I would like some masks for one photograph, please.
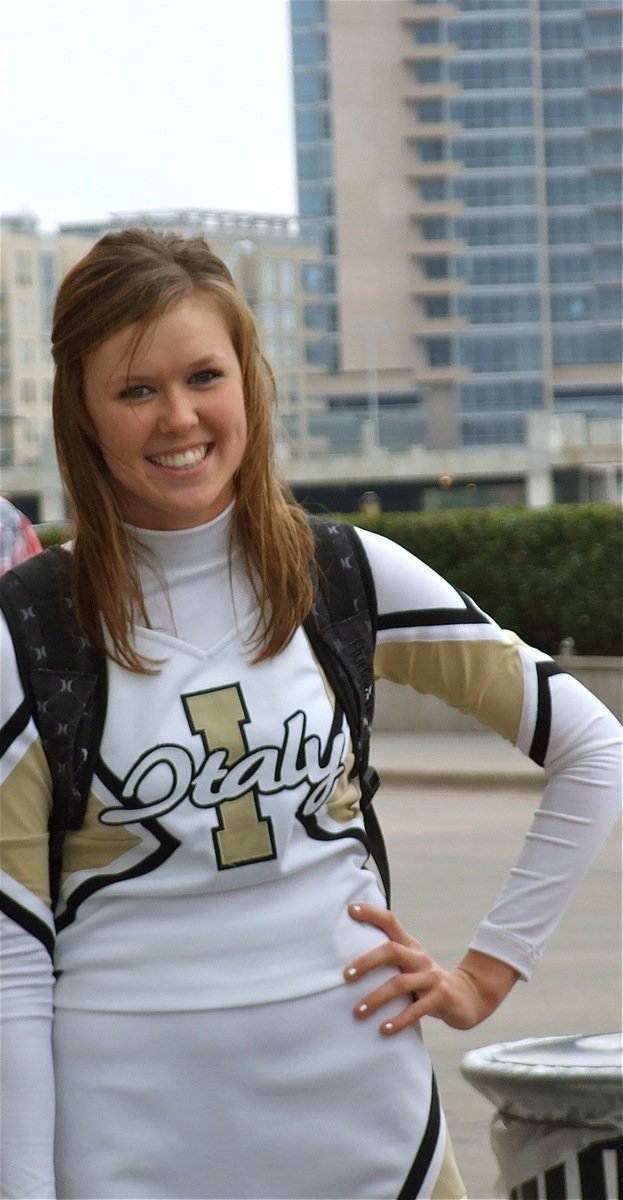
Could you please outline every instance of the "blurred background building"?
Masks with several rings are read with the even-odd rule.
[[[550,448],[557,475],[531,489],[567,500],[621,492],[614,461],[605,472],[567,468],[560,443],[618,439],[615,424],[621,413],[622,32],[620,0],[358,0],[291,0],[291,12],[299,203],[302,230],[316,237],[322,252],[318,300],[307,315],[306,360],[325,371],[314,381],[333,419],[316,414],[311,424],[336,450],[359,438],[364,418],[372,445],[390,449],[423,443],[432,451],[507,446],[507,459],[517,460],[517,447]],[[466,457],[448,454],[445,475],[463,474]]]
[[[385,509],[621,499],[622,261],[622,13],[618,0],[290,0],[299,217],[194,210],[122,212],[101,223],[62,225],[56,233],[43,233],[29,213],[3,217],[0,298],[0,486],[34,519],[55,519],[64,510],[50,436],[51,365],[49,342],[53,297],[62,275],[106,230],[139,224],[203,234],[228,264],[258,318],[267,353],[275,369],[279,393],[278,450],[284,475],[309,506],[352,511],[371,490]]]

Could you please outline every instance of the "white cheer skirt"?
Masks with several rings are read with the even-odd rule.
[[[234,1200],[408,1200],[433,1196],[451,1200],[464,1196],[438,1103],[430,1061],[418,1032],[410,1029],[389,1039],[379,1034],[379,1022],[391,1014],[391,1006],[364,1022],[356,1021],[350,1009],[372,986],[364,981],[309,997],[238,1009],[144,1014],[56,1010],[54,1039],[57,1088],[57,1187],[59,1200]]]

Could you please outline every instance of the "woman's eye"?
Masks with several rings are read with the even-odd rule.
[[[152,389],[146,385],[133,385],[122,390],[119,394],[119,399],[134,402],[144,399],[151,394]]]
[[[194,373],[189,380],[190,383],[197,383],[201,384],[208,383],[219,377],[219,372],[211,369],[204,369]]]

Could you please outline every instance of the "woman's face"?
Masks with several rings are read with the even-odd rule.
[[[85,367],[85,403],[126,521],[138,527],[160,530],[179,530],[205,523],[223,511],[234,497],[234,479],[245,452],[247,432],[241,369],[225,323],[211,297],[197,294],[179,301],[149,328],[133,353],[137,327],[132,324],[115,333],[88,356]]]

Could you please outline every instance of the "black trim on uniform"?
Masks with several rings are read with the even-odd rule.
[[[423,1182],[428,1171],[438,1142],[440,1129],[440,1108],[439,1097],[434,1073],[431,1078],[431,1100],[427,1125],[414,1162],[398,1195],[397,1200],[416,1200]]]
[[[564,1164],[561,1163],[551,1168],[546,1170],[544,1174],[545,1192],[546,1200],[568,1200],[566,1186],[566,1172]]]
[[[520,1194],[521,1200],[538,1200],[539,1194],[538,1178],[535,1176],[524,1181],[520,1186],[519,1192]]]
[[[54,933],[48,925],[30,911],[4,892],[0,896],[0,910],[22,928],[41,942],[52,959],[54,954],[55,940]]]
[[[179,840],[160,825],[156,818],[148,818],[139,823],[158,840],[160,846],[134,866],[122,872],[110,873],[90,878],[81,884],[71,893],[66,907],[56,920],[57,933],[73,922],[79,905],[98,891],[117,882],[139,877],[153,871],[169,858],[181,844]],[[119,802],[123,804],[121,797],[122,783],[98,756],[95,773]]]
[[[31,715],[29,707],[25,699],[22,702],[5,724],[0,733],[0,757],[5,754],[13,742],[26,728],[29,722]]]
[[[378,631],[396,628],[447,626],[454,626],[478,624],[491,624],[490,619],[473,605],[468,598],[461,594],[466,604],[466,609],[446,608],[402,611],[383,614],[378,617]]]
[[[529,757],[543,768],[548,749],[551,730],[551,698],[549,680],[551,676],[566,673],[555,662],[548,660],[535,663],[537,679],[537,714],[533,738],[529,753]]]
[[[581,1195],[592,1200],[607,1200],[609,1194],[605,1173],[604,1152],[610,1150],[616,1154],[617,1179],[618,1184],[617,1195],[623,1195],[623,1135],[617,1135],[592,1144],[578,1153],[578,1157],[581,1191]]]

